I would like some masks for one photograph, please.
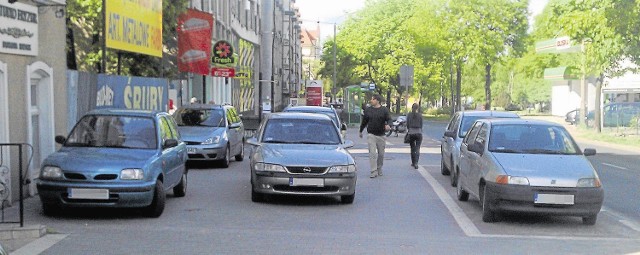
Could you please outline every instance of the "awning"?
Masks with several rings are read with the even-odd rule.
[[[562,80],[577,79],[578,76],[574,70],[575,69],[571,67],[561,66],[563,67],[550,68],[546,68],[544,71],[544,79],[547,80]]]

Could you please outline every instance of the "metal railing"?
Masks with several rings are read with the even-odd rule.
[[[4,158],[10,154],[5,151],[11,151],[11,147],[16,147],[18,151],[19,187],[19,221],[7,221],[5,218],[5,209],[10,208],[6,206],[10,201],[10,188],[4,180],[0,179],[0,192],[1,208],[0,223],[19,223],[22,228],[24,225],[24,186],[30,180],[24,176],[23,163],[24,156],[23,155],[24,147],[29,147],[31,154],[27,163],[27,168],[32,159],[33,153],[33,148],[30,144],[24,143],[0,143],[0,167],[4,167],[10,172],[10,168],[6,164],[8,160]],[[12,180],[5,180],[10,182]]]

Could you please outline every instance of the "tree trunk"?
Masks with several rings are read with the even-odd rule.
[[[599,78],[596,80],[596,84],[595,99],[594,123],[597,133],[601,133],[602,121],[601,117],[602,115],[601,97],[602,91],[602,83],[604,78],[604,74],[600,74]],[[586,116],[589,114],[585,115]]]
[[[487,64],[485,67],[485,73],[486,71],[485,78],[485,95],[486,99],[485,104],[485,110],[491,110],[491,68],[492,68],[491,64]]]
[[[460,111],[462,109],[461,106],[461,80],[462,74],[461,65],[462,65],[461,61],[459,61],[456,67],[456,94],[455,105],[456,111]]]

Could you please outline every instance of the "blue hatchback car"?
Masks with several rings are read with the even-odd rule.
[[[175,122],[171,116],[163,112],[137,110],[103,109],[89,112],[80,119],[67,137],[57,135],[56,142],[63,145],[58,151],[50,155],[44,160],[37,183],[37,187],[44,214],[49,215],[56,214],[61,207],[88,207],[143,208],[144,213],[151,217],[159,217],[164,211],[166,192],[172,189],[175,197],[182,197],[186,195],[187,181],[187,169],[185,165],[187,158],[186,144],[182,141]]]

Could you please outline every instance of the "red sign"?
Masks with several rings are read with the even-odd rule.
[[[199,11],[192,9],[188,9],[186,13],[182,14],[178,17],[178,25],[177,29],[178,35],[178,67],[181,72],[191,72],[204,75],[208,75],[210,66],[211,42],[213,26],[213,16],[209,13]]]
[[[234,77],[235,75],[235,69],[233,68],[211,68],[211,74],[212,76],[223,77]]]

